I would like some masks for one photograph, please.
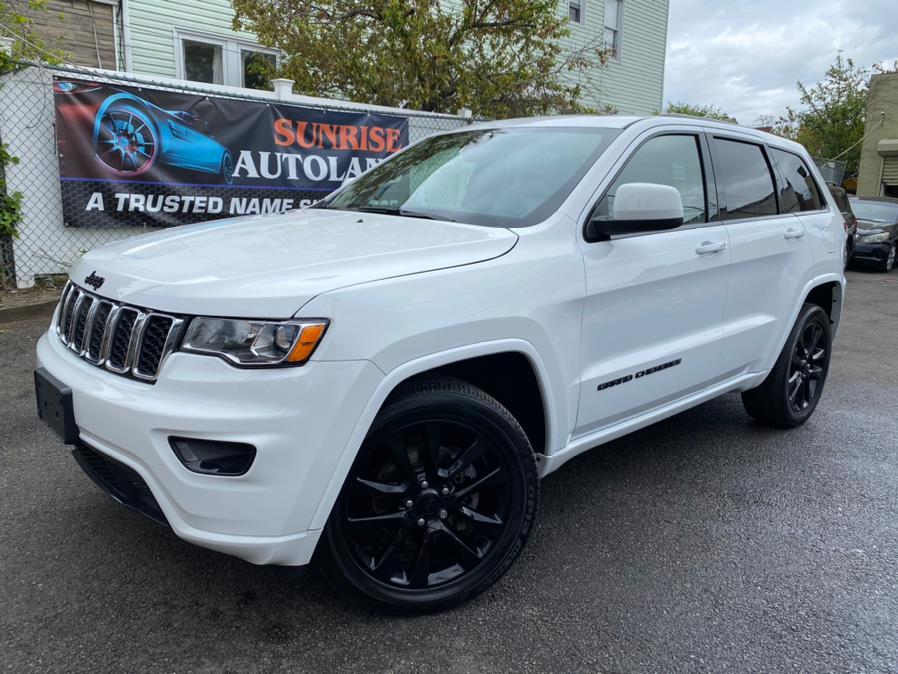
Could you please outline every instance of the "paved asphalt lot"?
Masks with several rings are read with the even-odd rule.
[[[182,543],[164,528],[113,503],[82,474],[66,450],[35,417],[31,378],[33,346],[48,319],[0,324],[0,665],[7,670],[174,670],[541,671],[665,672],[898,671],[898,275],[850,272],[846,312],[824,399],[809,424],[792,432],[771,432],[750,422],[736,395],[716,400],[574,460],[544,482],[540,516],[530,544],[510,573],[491,591],[452,613],[413,619],[388,618],[357,609],[334,594],[314,572],[299,584],[286,582],[274,572]]]

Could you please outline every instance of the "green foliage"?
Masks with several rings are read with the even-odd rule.
[[[827,69],[824,79],[811,87],[797,83],[802,108],[797,110],[788,107],[786,116],[780,118],[774,126],[779,134],[793,139],[804,145],[812,155],[827,159],[838,157],[847,162],[846,173],[850,175],[857,172],[861,150],[860,141],[864,134],[867,93],[871,71],[856,66],[854,60],[845,57],[839,51],[833,64]],[[881,65],[873,68],[881,71]]]
[[[564,82],[565,73],[604,63],[600,48],[570,57],[562,54],[561,40],[568,35],[567,20],[559,14],[557,0],[460,0],[451,4],[435,0],[234,0],[235,27],[255,31],[262,43],[281,49],[287,56],[280,75],[293,79],[300,94],[344,97],[359,102],[451,113],[467,107],[477,116],[501,117],[584,110],[578,103],[580,87]]]
[[[719,107],[711,105],[690,104],[682,101],[676,102],[669,102],[665,111],[667,114],[680,114],[709,119],[725,121],[736,121],[730,115],[722,111]]]
[[[7,193],[4,171],[6,166],[20,163],[18,157],[11,155],[6,145],[0,142],[0,237],[18,237],[17,225],[21,222],[21,209],[23,197],[22,192]]]

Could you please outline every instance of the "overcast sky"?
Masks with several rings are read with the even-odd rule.
[[[898,58],[898,0],[671,0],[664,101],[684,101],[695,104],[716,105],[745,125],[751,125],[763,113],[783,114],[787,105],[798,106],[795,81],[811,84],[821,79],[840,48],[858,64],[867,67],[879,61],[891,63]]]

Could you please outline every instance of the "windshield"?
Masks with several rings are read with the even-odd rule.
[[[852,200],[851,204],[853,212],[858,219],[874,222],[888,224],[894,224],[898,218],[898,204],[884,202]]]
[[[467,131],[430,137],[370,171],[324,201],[320,207],[343,210],[384,212],[399,215],[442,219],[477,225],[501,227],[523,227],[541,222],[557,209],[596,159],[620,132],[614,129],[582,128],[512,128]]]

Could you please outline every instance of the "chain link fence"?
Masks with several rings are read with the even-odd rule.
[[[840,160],[829,160],[817,157],[812,157],[826,182],[841,186],[844,178],[847,162]]]
[[[409,123],[409,140],[414,142],[434,133],[455,129],[469,124],[470,120],[460,116],[431,113],[295,95],[279,96],[273,92],[255,91],[162,78],[155,79],[132,74],[67,66],[49,66],[41,64],[22,64],[21,68],[0,78],[0,140],[19,161],[5,166],[7,192],[22,192],[22,220],[18,226],[18,237],[0,238],[0,288],[25,288],[66,275],[73,263],[85,252],[100,245],[147,231],[151,226],[91,227],[65,227],[63,218],[56,136],[53,85],[54,76],[86,80],[102,84],[121,85],[205,96],[211,98],[225,98],[300,106],[332,111],[387,114],[406,117]]]

